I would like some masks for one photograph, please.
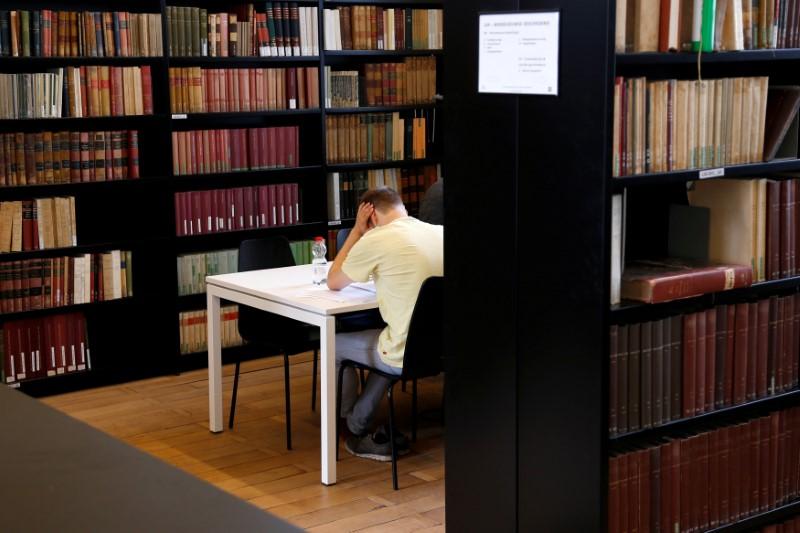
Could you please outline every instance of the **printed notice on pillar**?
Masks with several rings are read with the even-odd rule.
[[[527,12],[504,14],[483,14],[479,16],[479,69],[478,92],[483,93],[494,93],[556,96],[558,91],[559,15],[558,10],[550,12]]]

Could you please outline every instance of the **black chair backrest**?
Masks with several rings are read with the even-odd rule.
[[[241,272],[264,269],[294,266],[295,262],[289,242],[285,237],[277,236],[264,238],[245,240],[240,243],[238,254],[238,271]],[[239,332],[242,338],[251,342],[259,339],[266,332],[285,323],[287,319],[246,306],[240,306],[239,311],[238,326]]]
[[[337,233],[337,250],[341,250],[345,242],[351,231],[351,228],[340,229]]]
[[[430,277],[423,282],[410,321],[403,362],[403,378],[409,379],[435,376],[442,372],[442,366],[444,346],[443,323],[443,277]]]

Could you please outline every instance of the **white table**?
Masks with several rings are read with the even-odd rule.
[[[331,291],[324,287],[313,286],[311,265],[299,266],[212,276],[206,278],[207,294],[210,431],[223,432],[221,373],[220,299],[259,309],[306,323],[320,328],[321,394],[321,482],[327,486],[336,483],[336,424],[335,401],[336,374],[335,369],[335,315],[377,308],[375,292],[362,288],[349,287],[341,291]]]

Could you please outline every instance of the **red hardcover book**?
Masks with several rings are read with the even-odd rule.
[[[295,224],[299,224],[302,223],[302,214],[300,209],[299,200],[299,185],[296,183],[292,183],[290,187],[291,189],[291,201],[294,206],[295,210]],[[800,320],[800,315],[798,315],[798,320]]]
[[[286,168],[288,160],[287,131],[287,127],[276,127],[276,137],[277,147],[276,151],[277,155],[277,166],[280,168]]]
[[[740,461],[741,455],[740,451],[741,445],[741,425],[730,426],[729,447],[730,488],[729,500],[730,504],[730,520],[733,521],[739,520],[741,513],[741,498],[742,494],[741,487],[741,465]]]
[[[278,225],[283,226],[288,224],[288,205],[286,196],[285,192],[285,188],[284,184],[280,184],[276,186],[277,201],[278,211]]]
[[[194,232],[199,235],[207,233],[202,222],[203,215],[202,212],[202,191],[194,191],[189,193],[191,197],[191,204],[190,211]]]
[[[234,189],[235,212],[235,229],[239,230],[246,229],[246,218],[244,198],[245,198],[244,189],[245,188],[239,187]]]
[[[693,440],[697,437],[691,437],[680,441],[680,517],[681,531],[686,531],[690,530],[692,522],[692,510],[694,507],[692,500],[691,479],[691,466],[694,459],[693,448]]]
[[[776,334],[777,338],[775,360],[775,392],[781,392],[784,390],[784,373],[786,353],[784,342],[785,338],[784,331],[785,303],[784,298],[778,298],[776,303],[777,307],[777,330]]]
[[[640,492],[639,488],[640,482],[640,454],[637,452],[632,452],[628,454],[628,486],[627,503],[628,525],[630,531],[638,531],[639,527],[640,509]]]
[[[272,218],[270,226],[272,227],[280,225],[280,216],[278,212],[279,208],[278,206],[277,189],[277,185],[268,185],[269,195],[269,205],[271,209],[271,216]]]
[[[780,279],[781,275],[781,197],[781,182],[773,180],[767,180],[767,216],[766,269],[767,279],[771,280]]]
[[[748,321],[748,338],[746,372],[747,377],[746,388],[746,399],[749,401],[756,398],[757,366],[758,340],[758,303],[754,302],[749,304]]]
[[[134,130],[128,131],[128,173],[127,177],[130,179],[136,179],[140,177],[139,152],[139,144],[138,131]]]
[[[615,532],[620,531],[619,516],[620,511],[619,492],[620,479],[619,478],[619,457],[611,457],[609,460],[609,468],[608,515],[608,532]]]
[[[279,164],[279,155],[278,157],[279,150],[278,143],[277,128],[266,128],[267,141],[268,145],[268,168],[277,168]]]
[[[694,409],[694,414],[699,414],[705,412],[705,405],[706,367],[707,359],[706,350],[708,337],[706,319],[706,312],[695,313],[696,317],[695,360],[695,373],[694,396],[695,400]]]
[[[143,113],[147,115],[153,114],[153,103],[152,80],[151,67],[148,65],[144,65],[140,67],[141,69],[141,76],[143,108]]]
[[[757,344],[756,367],[756,389],[757,397],[761,398],[768,394],[768,362],[769,340],[769,316],[770,300],[762,300],[757,303]]]
[[[800,376],[799,378],[800,367],[800,296],[795,295],[792,297],[794,301],[794,312],[792,330],[792,353],[796,355],[791,358],[792,362],[792,376],[791,385],[793,389],[800,384]]]
[[[748,335],[749,321],[749,305],[745,303],[740,303],[735,305],[736,312],[735,323],[735,333],[734,388],[734,397],[733,399],[735,404],[743,403],[746,399],[747,381],[747,352],[749,345]]]
[[[779,452],[778,448],[779,444],[780,412],[774,412],[769,415],[769,422],[770,426],[769,433],[770,460],[769,469],[769,492],[768,499],[770,507],[774,507],[777,503],[778,499],[778,460]]]
[[[692,313],[684,316],[683,329],[683,373],[682,388],[683,392],[682,396],[683,416],[687,418],[695,415],[696,396],[696,371],[697,319],[697,313]]]
[[[214,229],[212,221],[212,195],[213,191],[203,191],[200,193],[202,196],[202,210],[200,222],[202,226],[202,233],[206,234],[214,232]]]
[[[713,410],[715,406],[715,396],[716,356],[717,332],[717,315],[716,310],[712,308],[706,311],[706,344],[705,353],[706,357],[705,372],[705,401],[704,410],[707,412]]]
[[[694,267],[677,260],[670,260],[663,262],[640,262],[627,265],[622,279],[622,298],[642,301],[648,303],[656,303],[748,286],[752,284],[752,270],[749,266],[733,265],[699,266]]]
[[[289,109],[298,109],[298,98],[297,75],[297,69],[293,67],[284,69],[284,73],[286,104]]]
[[[751,482],[751,467],[750,463],[751,451],[750,447],[751,433],[749,423],[743,423],[738,426],[740,432],[739,455],[739,460],[738,465],[740,472],[740,479],[741,483],[740,490],[740,509],[742,517],[749,515],[751,512],[751,497],[752,493]]]
[[[289,166],[293,167],[297,167],[300,165],[299,152],[299,128],[295,126],[290,128],[290,141],[289,145],[291,148],[291,150],[289,162]]]
[[[783,383],[783,390],[787,391],[792,388],[794,360],[800,357],[798,353],[793,351],[794,345],[794,318],[795,314],[794,305],[794,296],[787,296],[783,298],[784,304],[783,327],[783,346],[784,350]]]
[[[793,201],[793,188],[788,180],[780,181],[780,277],[785,278],[790,276],[790,257],[791,251],[790,244],[791,230],[790,232],[791,218],[791,211],[790,206]]]
[[[243,229],[251,229],[255,227],[255,219],[254,221],[255,208],[253,200],[253,187],[247,187],[242,190],[243,200]]]

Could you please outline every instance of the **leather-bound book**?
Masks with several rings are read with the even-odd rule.
[[[636,300],[648,303],[658,303],[715,292],[750,286],[752,282],[752,267],[742,265],[722,265],[696,266],[684,261],[672,259],[663,261],[641,261],[626,266],[622,281],[622,298]]]

